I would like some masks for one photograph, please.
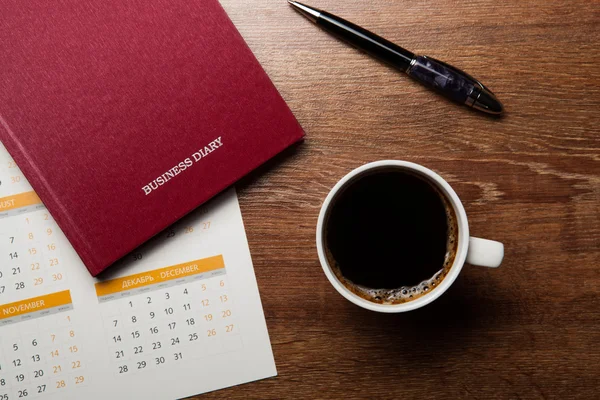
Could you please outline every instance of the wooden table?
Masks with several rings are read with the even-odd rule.
[[[358,23],[414,51],[436,57],[467,70],[489,85],[505,104],[507,116],[497,120],[451,104],[388,67],[330,37],[289,8],[284,0],[221,0],[227,11],[307,132],[307,140],[244,180],[238,187],[246,228],[279,374],[278,377],[205,395],[201,398],[326,399],[394,398],[399,399],[599,399],[600,388],[600,2],[596,0],[473,0],[467,1],[313,0],[312,4]],[[316,222],[321,203],[332,186],[351,169],[379,159],[400,159],[420,163],[437,171],[451,183],[464,202],[475,235],[505,242],[506,262],[497,270],[466,266],[456,284],[438,302],[410,314],[382,315],[362,310],[343,299],[328,283],[318,262],[314,238]]]

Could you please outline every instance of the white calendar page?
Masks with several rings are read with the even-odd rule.
[[[134,398],[167,399],[180,398],[277,375],[236,193],[231,189],[173,226],[113,267],[100,279],[92,278],[67,240],[5,149],[0,143],[0,400],[25,399],[129,399]]]

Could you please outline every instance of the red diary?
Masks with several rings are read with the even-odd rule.
[[[0,7],[0,138],[50,211],[91,273],[96,275],[120,258],[264,162],[303,137],[303,132],[289,109],[219,4],[217,0],[117,0],[89,1],[5,0]]]

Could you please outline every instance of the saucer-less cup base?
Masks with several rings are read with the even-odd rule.
[[[467,216],[463,205],[455,192],[449,184],[436,173],[420,165],[409,162],[388,160],[371,163],[358,168],[348,174],[337,183],[326,198],[322,206],[317,224],[316,241],[319,259],[326,276],[337,291],[348,300],[359,306],[372,311],[387,313],[396,313],[414,310],[422,307],[432,302],[442,295],[453,283],[460,273],[465,262],[474,265],[496,268],[501,265],[504,255],[504,245],[498,242],[469,236],[469,228]],[[457,218],[458,230],[458,243],[456,256],[454,262],[445,278],[439,285],[428,293],[412,301],[400,304],[387,305],[371,302],[353,293],[340,282],[333,271],[325,255],[324,240],[325,219],[336,195],[349,181],[366,173],[383,168],[389,169],[391,167],[402,169],[421,175],[437,186],[444,193],[454,209]]]

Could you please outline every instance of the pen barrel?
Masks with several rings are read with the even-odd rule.
[[[472,107],[481,92],[483,87],[478,81],[462,71],[456,68],[442,62],[426,56],[417,56],[413,61],[407,71],[408,75],[425,85],[435,90],[446,97],[458,103],[465,104]]]
[[[344,41],[361,50],[403,71],[407,70],[415,55],[411,52],[353,23],[328,13],[324,11],[320,11],[320,15],[316,22],[320,26]]]

